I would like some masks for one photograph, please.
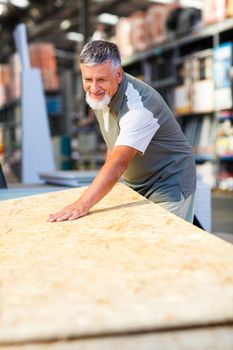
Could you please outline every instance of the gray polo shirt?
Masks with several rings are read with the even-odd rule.
[[[173,202],[181,200],[181,192],[186,198],[194,192],[196,184],[196,170],[195,163],[191,148],[172,112],[158,92],[143,82],[129,75],[124,73],[122,82],[119,86],[118,91],[104,110],[96,110],[95,112],[103,137],[110,152],[114,146],[124,145],[132,147],[140,151],[132,160],[123,176],[126,185],[135,190],[147,198],[157,203],[162,202]]]

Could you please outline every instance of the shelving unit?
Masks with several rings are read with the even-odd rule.
[[[152,44],[160,33],[153,32],[153,41],[145,40],[144,46],[148,48],[122,60],[125,71],[142,79],[160,92],[176,116],[178,121],[192,144],[198,166],[210,162],[215,180],[214,186],[221,186],[221,166],[227,164],[226,168],[232,170],[232,154],[219,154],[216,149],[219,139],[218,131],[224,123],[218,117],[219,110],[214,106],[204,110],[196,108],[177,113],[175,104],[177,87],[183,84],[180,73],[185,62],[189,62],[192,58],[197,56],[201,59],[209,52],[214,56],[214,51],[221,43],[232,42],[233,24],[233,18],[228,18],[222,21],[203,27],[198,24],[193,31],[187,32],[187,35],[178,36],[169,32],[166,40],[156,44]],[[80,73],[78,69],[77,58],[82,46],[80,43],[72,43],[62,36],[55,43],[56,49],[59,55],[60,64],[69,69],[70,73],[64,78],[65,83],[61,82],[61,92],[48,93],[47,102],[53,110],[49,115],[50,128],[52,137],[58,138],[63,135],[75,139],[77,135],[74,131],[77,125],[75,118],[84,118],[87,114]],[[0,127],[4,125],[4,144],[5,152],[4,157],[9,157],[13,148],[20,144],[20,112],[17,100],[0,108]],[[89,2],[89,8],[86,1],[81,1],[79,6],[77,2],[69,5],[69,12],[72,6],[78,6],[79,17],[79,25],[75,24],[75,30],[79,29],[84,35],[85,41],[91,37],[93,23],[89,15],[93,15],[97,18],[97,14],[110,8],[108,3],[99,5],[94,2]],[[152,5],[148,2],[144,5],[138,1],[131,1],[130,9],[124,5],[124,1],[117,1],[112,8],[112,12],[121,17],[135,17],[137,13],[143,20],[143,11],[147,15]],[[91,164],[103,162],[103,151],[98,161],[93,162],[93,155],[98,158],[99,139],[96,146],[96,152],[90,151],[90,154],[79,154],[79,161],[74,160],[74,167],[83,166],[87,163]],[[201,83],[196,90],[201,86],[205,94],[203,101],[212,100],[205,95],[210,92],[207,85],[203,84],[204,79],[200,78]],[[38,24],[38,32],[33,32],[29,35],[30,41],[37,41],[42,27]],[[209,125],[210,129],[206,134],[210,140],[209,144],[202,125]],[[52,105],[56,98],[58,110],[54,110]],[[142,41],[144,37],[134,31],[135,35]],[[190,134],[190,128],[196,130],[196,135]],[[160,12],[163,17],[157,18],[164,20],[165,12]],[[60,22],[59,18],[59,23],[55,23],[57,33]],[[91,132],[96,133],[94,124]],[[60,46],[61,41],[65,42],[64,46]],[[65,2],[64,4],[65,11],[68,11]],[[88,15],[88,10],[92,5],[92,9]],[[79,136],[83,130],[79,127]],[[199,140],[204,140],[203,144],[199,144]],[[151,23],[150,30],[155,29]],[[36,61],[38,57],[36,53],[34,57]],[[53,42],[53,36],[48,37]],[[228,16],[232,15],[228,9]],[[66,88],[68,80],[69,89]],[[48,26],[52,23],[45,22]],[[231,125],[233,120],[229,118]],[[142,30],[140,26],[136,29]]]
[[[21,120],[21,110],[20,99],[16,99],[0,107],[0,126],[3,132],[3,142],[4,146],[3,161],[7,161],[9,165],[14,176],[19,180],[21,180],[21,145],[22,141]],[[62,95],[60,91],[56,90],[52,91],[45,91],[45,95],[50,131],[51,137],[58,137],[64,134],[64,103]]]
[[[124,70],[129,73],[139,77],[156,89],[163,97],[173,111],[184,132],[192,145],[198,167],[206,163],[210,163],[211,174],[210,178],[214,178],[214,182],[210,180],[210,187],[224,187],[224,189],[233,190],[233,145],[231,154],[218,154],[216,149],[219,139],[218,131],[220,127],[220,123],[218,115],[222,111],[220,105],[216,105],[217,91],[218,87],[216,81],[220,76],[214,77],[214,65],[216,62],[216,53],[219,46],[228,42],[232,43],[233,23],[233,19],[229,18],[221,22],[196,30],[184,37],[175,37],[155,46],[144,52],[141,52],[123,61]],[[194,67],[190,66],[190,77],[186,71],[187,80],[189,79],[191,99],[193,99],[193,106],[181,112],[177,113],[177,97],[178,87],[182,86],[181,71],[185,62],[190,65],[193,59],[199,60],[200,71],[204,68],[202,66],[205,59],[209,60],[207,65],[212,63],[213,67],[206,68],[209,72],[205,72],[205,77],[201,71],[199,77],[194,81],[192,77]],[[222,186],[221,173],[222,162],[227,163],[229,182],[224,181],[224,186]],[[228,112],[232,115],[232,81],[231,84],[231,106],[227,106]],[[229,65],[225,74],[230,74],[230,67]],[[232,129],[232,116],[228,119]],[[180,96],[184,95],[184,90],[181,89]],[[233,66],[232,55],[230,65]],[[232,143],[232,134],[230,143]]]

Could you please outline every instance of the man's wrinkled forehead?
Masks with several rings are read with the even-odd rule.
[[[95,63],[80,63],[80,68],[82,73],[93,73],[103,75],[116,74],[117,69],[112,65],[112,61],[109,60],[99,64]]]

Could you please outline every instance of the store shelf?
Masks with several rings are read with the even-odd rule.
[[[151,57],[158,56],[162,55],[165,51],[172,50],[176,49],[178,47],[193,44],[191,43],[197,42],[206,38],[211,37],[226,31],[231,31],[233,27],[233,18],[229,18],[220,22],[204,27],[204,26],[194,30],[189,35],[181,37],[174,36],[168,39],[162,43],[159,43],[153,47],[143,52],[139,52],[135,54],[131,57],[123,59],[122,65],[126,67],[127,66],[140,61],[147,59]]]
[[[213,155],[208,155],[202,154],[204,155],[199,154],[201,155],[195,155],[195,159],[196,163],[202,163],[208,161],[212,161],[213,159]]]
[[[219,158],[220,161],[233,161],[233,154],[229,155],[220,155]]]
[[[202,117],[206,115],[210,115],[216,112],[213,110],[210,111],[208,111],[192,112],[192,111],[184,113],[176,114],[176,117],[179,118],[184,118],[195,117],[199,118],[197,117]]]
[[[172,77],[170,78],[168,78],[162,79],[158,81],[152,81],[150,84],[153,88],[158,89],[168,87],[175,86],[176,82],[176,79]]]
[[[222,76],[230,78],[230,74],[227,74],[227,69],[232,70],[233,62],[229,62],[229,57],[226,58],[227,65],[222,68],[218,74],[211,67],[219,60],[220,55],[216,55],[216,48],[223,49],[219,45],[226,44],[226,42],[232,42],[233,18],[229,18],[223,21],[204,27],[197,28],[187,35],[182,37],[171,37],[162,43],[157,44],[145,51],[123,60],[124,69],[130,74],[140,76],[161,94],[170,107],[174,112],[181,127],[193,147],[196,161],[197,164],[212,163],[210,179],[215,177],[217,185],[218,179],[219,165],[223,160],[232,163],[233,156],[218,156],[215,152],[218,123],[224,122],[226,118],[220,118],[219,115],[225,115],[229,112],[227,119],[231,122],[233,119],[233,114],[228,101],[232,93],[229,86],[227,92],[218,91]],[[176,110],[175,99],[178,96],[184,99],[184,109],[181,104],[180,111]],[[195,78],[189,77],[186,82],[182,82],[186,74],[193,74]],[[190,97],[191,104],[186,103],[186,95]],[[180,87],[184,89],[177,90],[175,89]],[[190,85],[190,91],[186,90]],[[196,151],[200,148],[200,152]]]
[[[0,107],[0,122],[5,122],[6,120],[6,114],[10,109],[12,112],[12,108],[13,109],[19,105],[19,100],[17,99],[18,100],[14,100],[5,104],[1,106]]]

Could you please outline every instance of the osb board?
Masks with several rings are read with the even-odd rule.
[[[50,340],[137,331],[170,329],[177,327],[233,322],[233,246],[187,223],[147,200],[119,183],[91,212],[88,216],[72,222],[52,223],[47,222],[48,214],[57,210],[78,198],[84,189],[80,188],[0,202],[0,344]]]
[[[73,340],[68,340],[39,343],[33,343],[16,345],[0,346],[0,350],[233,350],[233,327],[227,326],[229,327],[207,328],[197,329],[179,330],[172,332],[147,333],[121,336],[109,336],[97,338]]]

